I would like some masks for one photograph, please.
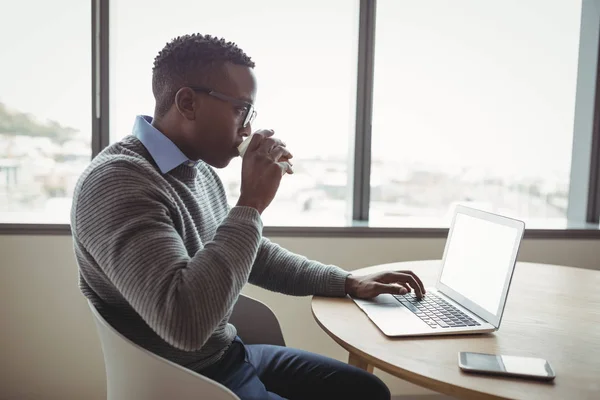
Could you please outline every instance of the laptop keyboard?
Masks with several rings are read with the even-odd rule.
[[[425,297],[419,299],[412,293],[405,295],[393,295],[398,301],[431,327],[435,329],[440,328],[462,327],[473,326],[479,326],[480,324],[458,309],[441,298],[432,293],[428,293]]]

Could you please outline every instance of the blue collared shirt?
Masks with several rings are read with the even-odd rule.
[[[139,114],[136,118],[132,133],[146,148],[156,163],[162,173],[165,174],[182,164],[192,167],[196,166],[197,162],[189,160],[177,146],[167,137],[157,129],[151,125],[152,117]]]

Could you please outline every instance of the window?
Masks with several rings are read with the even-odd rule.
[[[274,0],[211,2],[207,0],[129,1],[24,0],[0,6],[0,44],[3,50],[0,83],[0,231],[44,233],[66,232],[75,182],[94,154],[131,133],[136,115],[154,115],[151,81],[153,59],[166,43],[178,35],[197,32],[233,40],[255,61],[258,84],[254,129],[272,128],[294,154],[294,175],[284,177],[276,198],[263,215],[265,226],[353,227],[352,236],[366,227],[437,228],[448,226],[455,204],[463,204],[526,220],[528,228],[559,230],[597,229],[600,210],[600,103],[598,79],[600,0],[494,0],[340,0],[291,2]],[[242,161],[238,157],[227,168],[215,171],[221,176],[231,205],[238,201]]]
[[[116,141],[130,133],[135,116],[139,114],[153,115],[154,101],[151,90],[151,70],[154,57],[167,41],[182,34],[197,32],[211,34],[236,42],[256,63],[255,71],[258,81],[257,108],[258,116],[252,128],[272,128],[294,154],[294,175],[284,177],[276,199],[262,216],[266,225],[345,225],[349,219],[350,191],[346,189],[353,170],[349,162],[350,144],[354,134],[358,13],[358,2],[343,0],[288,2],[276,0],[217,2],[190,0],[173,0],[168,2],[129,1],[111,2],[110,18],[111,40],[110,44],[111,142]],[[231,204],[235,204],[239,194],[241,159],[237,158],[225,169],[217,170],[223,180]]]
[[[0,47],[2,51],[2,73],[0,77],[0,223],[68,223],[74,183],[91,158],[91,49],[90,26],[91,14],[89,2],[73,0],[41,1],[24,0],[4,3],[0,6]]]
[[[377,6],[373,107],[370,224],[401,226],[407,217],[447,218],[456,203],[466,203],[476,207],[533,221],[537,219],[565,220],[568,202],[582,1],[511,0],[495,1],[460,0],[450,2],[443,0],[379,0]]]

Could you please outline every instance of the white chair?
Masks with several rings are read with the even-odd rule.
[[[216,400],[240,400],[237,396],[226,387],[214,381],[154,354],[129,340],[108,324],[91,303],[88,302],[96,323],[104,357],[107,385],[107,400],[162,400],[166,399],[191,400],[207,399]],[[232,313],[231,322],[237,328],[239,337],[247,344],[264,344],[285,345],[278,320],[268,306],[261,302],[241,294]]]

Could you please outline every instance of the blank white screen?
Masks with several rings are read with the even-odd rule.
[[[519,231],[515,228],[510,227],[462,214],[457,214],[444,265],[440,281],[444,284],[477,304],[492,314],[497,314],[507,274],[511,265],[511,258]]]

